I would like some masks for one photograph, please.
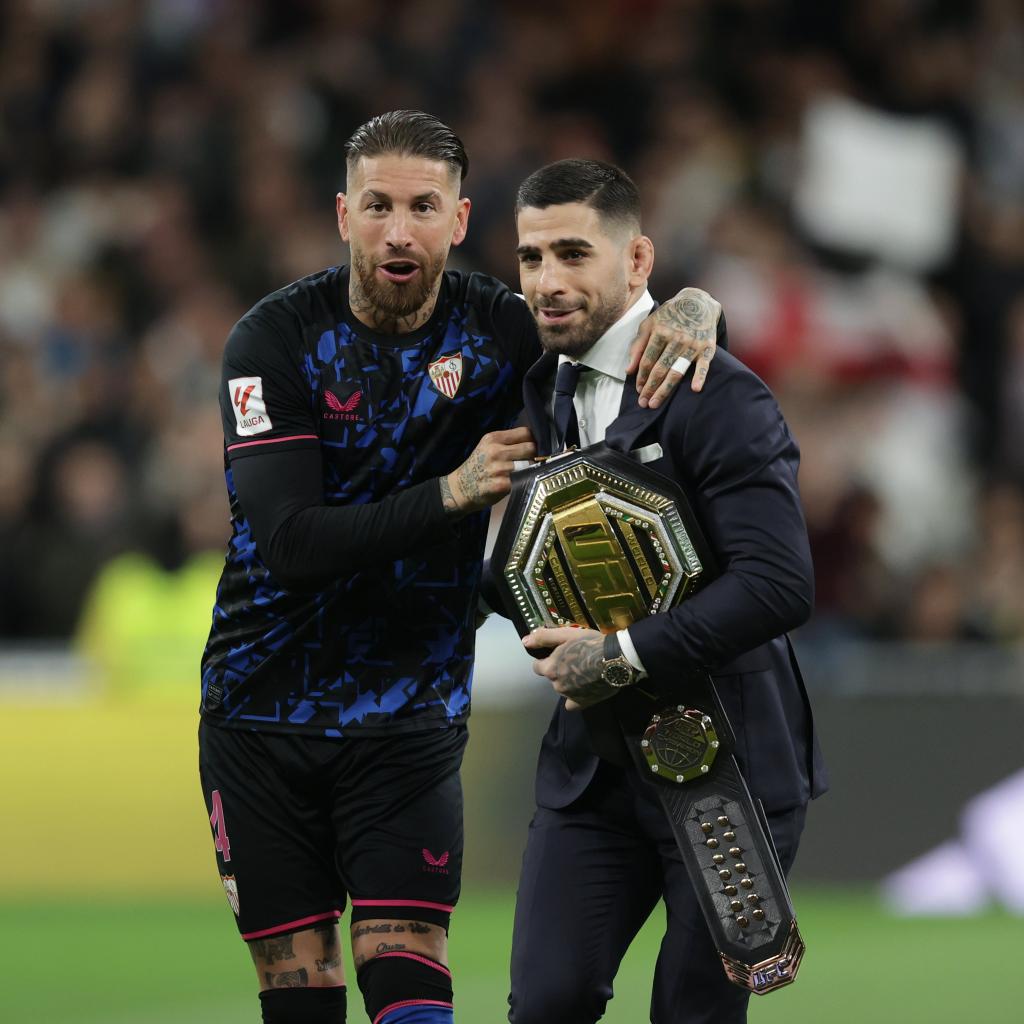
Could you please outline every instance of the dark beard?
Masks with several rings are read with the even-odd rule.
[[[623,314],[627,295],[617,298],[609,298],[590,310],[584,321],[577,325],[541,325],[538,320],[537,326],[542,346],[545,350],[577,359],[590,349],[594,344]]]
[[[435,255],[425,264],[421,264],[419,276],[405,285],[379,280],[375,274],[375,268],[371,266],[363,254],[351,251],[352,271],[358,279],[358,290],[365,302],[378,314],[381,322],[395,322],[414,315],[435,296],[446,258],[442,255]]]

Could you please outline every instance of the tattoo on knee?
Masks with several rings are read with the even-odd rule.
[[[280,961],[292,960],[296,958],[293,947],[294,937],[291,933],[279,937],[264,939],[254,940],[249,943],[252,954],[270,965]]]
[[[276,973],[267,971],[264,975],[267,989],[296,988],[308,987],[308,973],[304,967],[297,970]]]
[[[354,925],[352,931],[352,939],[354,940],[369,934],[399,934],[403,933],[418,934],[428,934],[434,930],[432,926],[414,921],[406,922],[388,922],[371,925]]]
[[[327,972],[340,967],[342,963],[340,940],[337,929],[333,924],[317,926],[314,930],[322,942],[323,950],[323,956],[314,959],[317,972]]]
[[[370,923],[357,923],[352,926],[351,933],[353,945],[353,962],[357,970],[377,956],[386,953],[410,951],[423,951],[422,939],[430,939],[443,934],[444,930],[439,927],[421,922],[408,920]],[[369,936],[380,939],[371,948],[367,948]],[[361,948],[357,951],[356,944],[360,941]]]

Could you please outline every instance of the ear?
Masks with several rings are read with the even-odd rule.
[[[468,228],[468,222],[471,206],[470,198],[464,197],[460,197],[457,202],[456,217],[456,223],[451,245],[456,246],[460,244],[466,236]]]
[[[654,246],[650,238],[646,236],[639,236],[630,243],[628,251],[629,263],[627,269],[628,283],[631,288],[645,287],[653,269],[654,261]]]
[[[347,243],[349,240],[347,198],[345,194],[339,192],[336,196],[336,204],[338,227],[339,233],[342,240]]]

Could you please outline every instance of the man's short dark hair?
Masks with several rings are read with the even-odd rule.
[[[564,159],[545,166],[531,174],[518,188],[515,211],[517,215],[526,207],[540,208],[571,203],[582,203],[593,207],[603,219],[640,226],[641,210],[639,192],[634,182],[622,169],[612,164],[592,159]]]
[[[346,162],[349,173],[360,158],[389,154],[422,157],[449,163],[453,169],[459,171],[460,182],[468,175],[469,162],[463,143],[453,130],[432,115],[416,110],[395,110],[376,116],[355,130],[345,144]]]

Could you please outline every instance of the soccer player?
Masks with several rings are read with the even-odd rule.
[[[679,389],[659,411],[639,410],[627,377],[628,345],[636,326],[655,302],[646,289],[654,258],[653,243],[642,233],[638,189],[621,169],[598,161],[566,159],[538,170],[519,187],[516,204],[521,286],[537,322],[545,353],[524,382],[532,430],[543,453],[560,450],[562,436],[573,433],[583,447],[605,440],[621,450],[655,449],[650,468],[678,482],[686,493],[723,572],[684,603],[608,635],[582,628],[537,629],[523,640],[528,649],[548,655],[533,665],[561,696],[537,761],[537,809],[529,833],[518,894],[513,942],[510,1022],[517,1024],[593,1024],[603,1015],[621,957],[655,905],[664,900],[667,922],[655,971],[650,1020],[656,1024],[741,1024],[750,993],[728,982],[667,818],[652,788],[635,770],[598,757],[579,708],[600,704],[646,674],[668,694],[689,667],[709,668],[737,738],[736,752],[754,797],[762,801],[784,870],[793,864],[809,800],[827,787],[806,693],[786,632],[807,620],[813,603],[812,565],[797,486],[799,453],[772,395],[758,378],[726,351],[718,356],[706,398]]]
[[[463,840],[460,766],[466,742],[478,587],[489,506],[507,493],[513,463],[536,453],[528,429],[511,427],[521,407],[521,376],[541,352],[527,304],[492,277],[444,271],[449,248],[465,237],[471,202],[459,194],[468,163],[461,143],[451,130],[426,113],[399,111],[373,118],[346,142],[348,189],[337,197],[338,230],[351,249],[351,267],[331,267],[264,297],[237,323],[226,344],[221,393],[232,532],[202,667],[201,777],[223,884],[258,974],[264,1022],[343,1022],[347,998],[336,922],[347,900],[352,905],[351,938],[359,988],[373,1024],[441,1024],[452,1019],[452,980],[447,964],[447,928],[459,891]],[[674,386],[691,358],[705,371],[713,349],[718,305],[709,300],[698,318],[682,303],[668,304],[644,330],[645,397],[655,406]]]

